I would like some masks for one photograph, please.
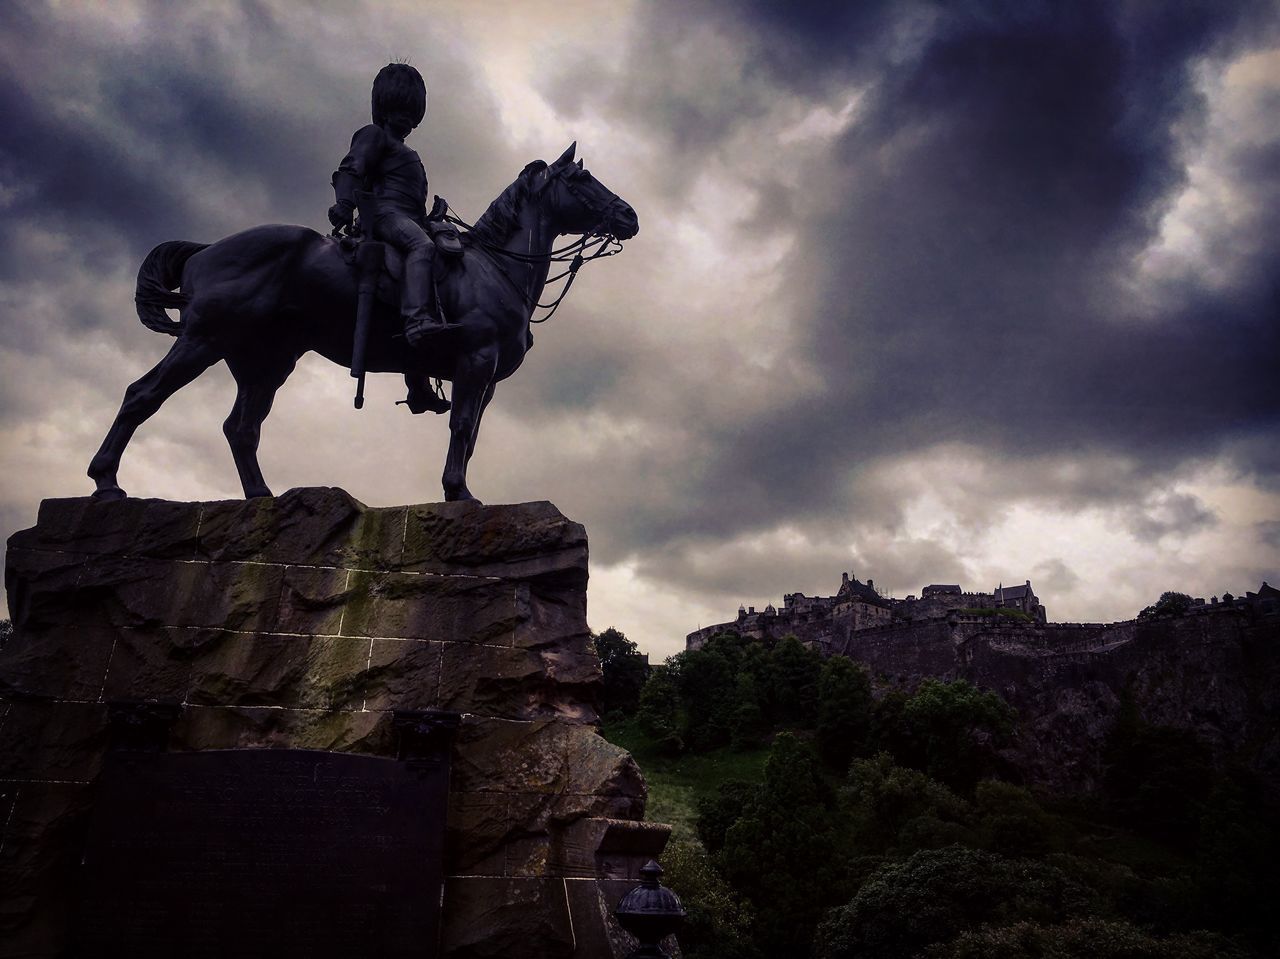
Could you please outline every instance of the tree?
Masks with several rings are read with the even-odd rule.
[[[751,908],[715,869],[705,849],[698,842],[673,840],[667,846],[662,859],[664,870],[663,882],[679,896],[687,912],[687,917],[677,934],[685,959],[759,959],[759,954],[751,940]]]
[[[906,860],[881,867],[861,887],[849,903],[830,912],[817,931],[816,954],[820,959],[907,959],[936,943],[945,943],[984,924],[1002,925],[1024,919],[1046,922],[1059,922],[1091,913],[1097,905],[1090,891],[1053,866],[1029,860],[1011,859],[958,845],[942,849],[918,852]]]
[[[677,668],[675,674],[683,716],[682,737],[691,750],[702,751],[728,744],[731,740],[736,702],[736,653],[713,642],[701,649],[687,651],[672,658]]]
[[[756,941],[765,955],[806,956],[814,930],[824,910],[849,896],[845,851],[849,848],[840,816],[835,815],[833,790],[824,782],[812,749],[791,733],[782,733],[776,739],[765,769],[764,781],[753,798],[744,804],[742,814],[725,832],[724,844],[717,858],[726,879],[750,901],[756,916]]]
[[[1154,605],[1148,606],[1138,613],[1138,619],[1148,619],[1160,616],[1182,616],[1192,607],[1194,600],[1187,594],[1171,591],[1165,591]]]
[[[776,728],[811,728],[817,720],[818,685],[823,660],[820,654],[806,647],[794,636],[789,635],[775,646],[769,655],[770,713]]]
[[[978,783],[974,799],[977,821],[977,828],[983,844],[989,850],[1011,856],[1041,856],[1052,851],[1060,844],[1053,817],[1044,810],[1027,789],[993,779]]]
[[[749,673],[740,672],[736,675],[733,710],[730,723],[732,745],[736,748],[741,749],[759,746],[761,739],[769,732],[760,703],[760,696],[756,682]]]
[[[671,674],[668,668],[655,668],[640,692],[637,716],[642,731],[654,741],[661,751],[671,754],[680,752],[683,748],[683,742],[679,734],[679,693],[675,678]]]
[[[2,650],[12,636],[13,630],[11,621],[7,618],[0,621],[0,650]]]
[[[1276,928],[1274,893],[1276,863],[1280,860],[1280,821],[1262,783],[1247,769],[1232,766],[1222,774],[1208,797],[1199,825],[1194,874],[1196,892],[1193,899],[1204,914],[1199,918],[1217,928],[1242,931],[1257,943],[1260,952],[1266,952],[1268,938],[1273,955],[1280,943]]]
[[[1126,921],[1084,918],[1057,925],[1045,926],[1025,921],[1005,926],[987,926],[963,933],[952,942],[932,946],[923,953],[925,959],[1071,959],[1247,959],[1247,954],[1223,937],[1204,932],[1160,936]]]
[[[637,645],[618,630],[610,627],[595,637],[596,650],[600,661],[604,679],[603,706],[605,713],[618,711],[629,714],[634,713],[638,706],[640,693],[648,676],[649,669],[647,656],[640,653]]]
[[[918,749],[917,755],[913,758],[930,777],[966,794],[970,793],[978,780],[990,774],[994,766],[994,746],[1005,739],[1013,728],[1014,710],[996,694],[978,689],[964,680],[945,682],[930,678],[923,681],[915,693],[904,704],[903,718]]]
[[[865,667],[842,656],[833,656],[822,665],[818,685],[818,699],[817,742],[820,754],[829,765],[842,772],[848,769],[849,763],[854,756],[864,754],[870,732],[873,700],[870,680]]]
[[[937,848],[968,840],[973,811],[969,804],[946,787],[916,770],[895,765],[887,752],[868,760],[855,760],[850,767],[847,784],[842,793],[842,805],[852,825],[854,849],[861,855],[882,854],[906,855],[922,849]]]
[[[728,780],[719,784],[714,796],[699,798],[696,828],[699,839],[708,851],[715,854],[723,847],[728,830],[743,816],[747,808],[759,799],[760,785],[740,780]]]

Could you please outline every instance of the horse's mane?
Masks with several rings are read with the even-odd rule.
[[[515,181],[511,184],[491,203],[486,211],[476,222],[468,235],[485,243],[500,244],[505,242],[518,225],[519,216],[529,192],[529,180],[531,171],[541,166],[540,161],[534,161],[525,167]]]

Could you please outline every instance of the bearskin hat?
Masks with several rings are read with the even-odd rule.
[[[420,73],[413,67],[404,63],[390,63],[380,70],[374,80],[372,91],[372,119],[375,124],[381,125],[388,116],[399,114],[409,117],[415,127],[420,124],[425,115],[427,103],[426,85]]]

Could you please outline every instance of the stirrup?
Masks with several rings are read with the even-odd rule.
[[[434,334],[447,329],[448,325],[442,320],[433,316],[419,316],[406,319],[404,326],[404,335],[406,340],[411,346],[415,346],[429,338]]]
[[[452,403],[443,395],[443,391],[436,391],[440,381],[437,381],[437,387],[433,387],[430,383],[420,388],[409,387],[407,398],[403,400],[397,401],[396,405],[407,405],[412,414],[420,414],[428,411],[439,414],[447,412],[451,409]]]

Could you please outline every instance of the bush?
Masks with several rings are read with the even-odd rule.
[[[808,746],[790,733],[779,734],[765,768],[765,779],[740,816],[726,831],[717,861],[726,879],[750,901],[756,916],[756,941],[764,953],[806,957],[816,924],[826,908],[846,899],[849,893],[845,864],[848,845],[841,831],[842,824],[834,809],[834,795],[821,777],[815,755]]]
[[[924,959],[1246,959],[1246,955],[1227,940],[1205,932],[1156,936],[1128,922],[1097,919],[1082,919],[1055,926],[1043,926],[1028,922],[1021,922],[1006,926],[988,926],[964,933],[950,943],[932,946],[923,953]]]
[[[830,912],[818,928],[816,956],[826,959],[909,959],[931,944],[944,943],[984,923],[1003,924],[1020,920],[1055,923],[1087,913],[1095,906],[1091,892],[1054,867],[1029,860],[1013,859],[954,845],[945,849],[918,852],[906,860],[882,867],[867,880],[848,904]]]
[[[756,800],[760,787],[755,784],[737,780],[730,780],[719,785],[715,797],[699,799],[698,804],[697,834],[706,849],[713,853],[718,852],[723,847],[726,833],[735,822],[742,817],[746,808]]]
[[[1014,710],[996,694],[980,690],[962,679],[951,683],[927,678],[905,703],[902,712],[902,719],[915,746],[914,762],[905,763],[922,769],[932,778],[964,793],[970,792],[978,780],[989,776],[995,766],[993,747],[1004,740],[1013,728]]]
[[[752,913],[749,905],[725,881],[714,868],[706,851],[698,842],[673,840],[667,847],[662,860],[665,871],[663,882],[681,898],[688,917],[676,935],[686,959],[757,959],[759,954],[751,940]]]
[[[881,753],[873,759],[853,761],[842,797],[852,828],[854,849],[861,854],[889,853],[901,856],[922,849],[938,848],[965,841],[968,837],[968,825],[972,817],[972,807],[945,786],[930,779],[919,771],[897,766],[887,754]]]
[[[1052,818],[1025,788],[989,779],[976,787],[974,802],[977,818],[977,825],[983,846],[992,851],[1011,856],[1042,856],[1062,846]]]

